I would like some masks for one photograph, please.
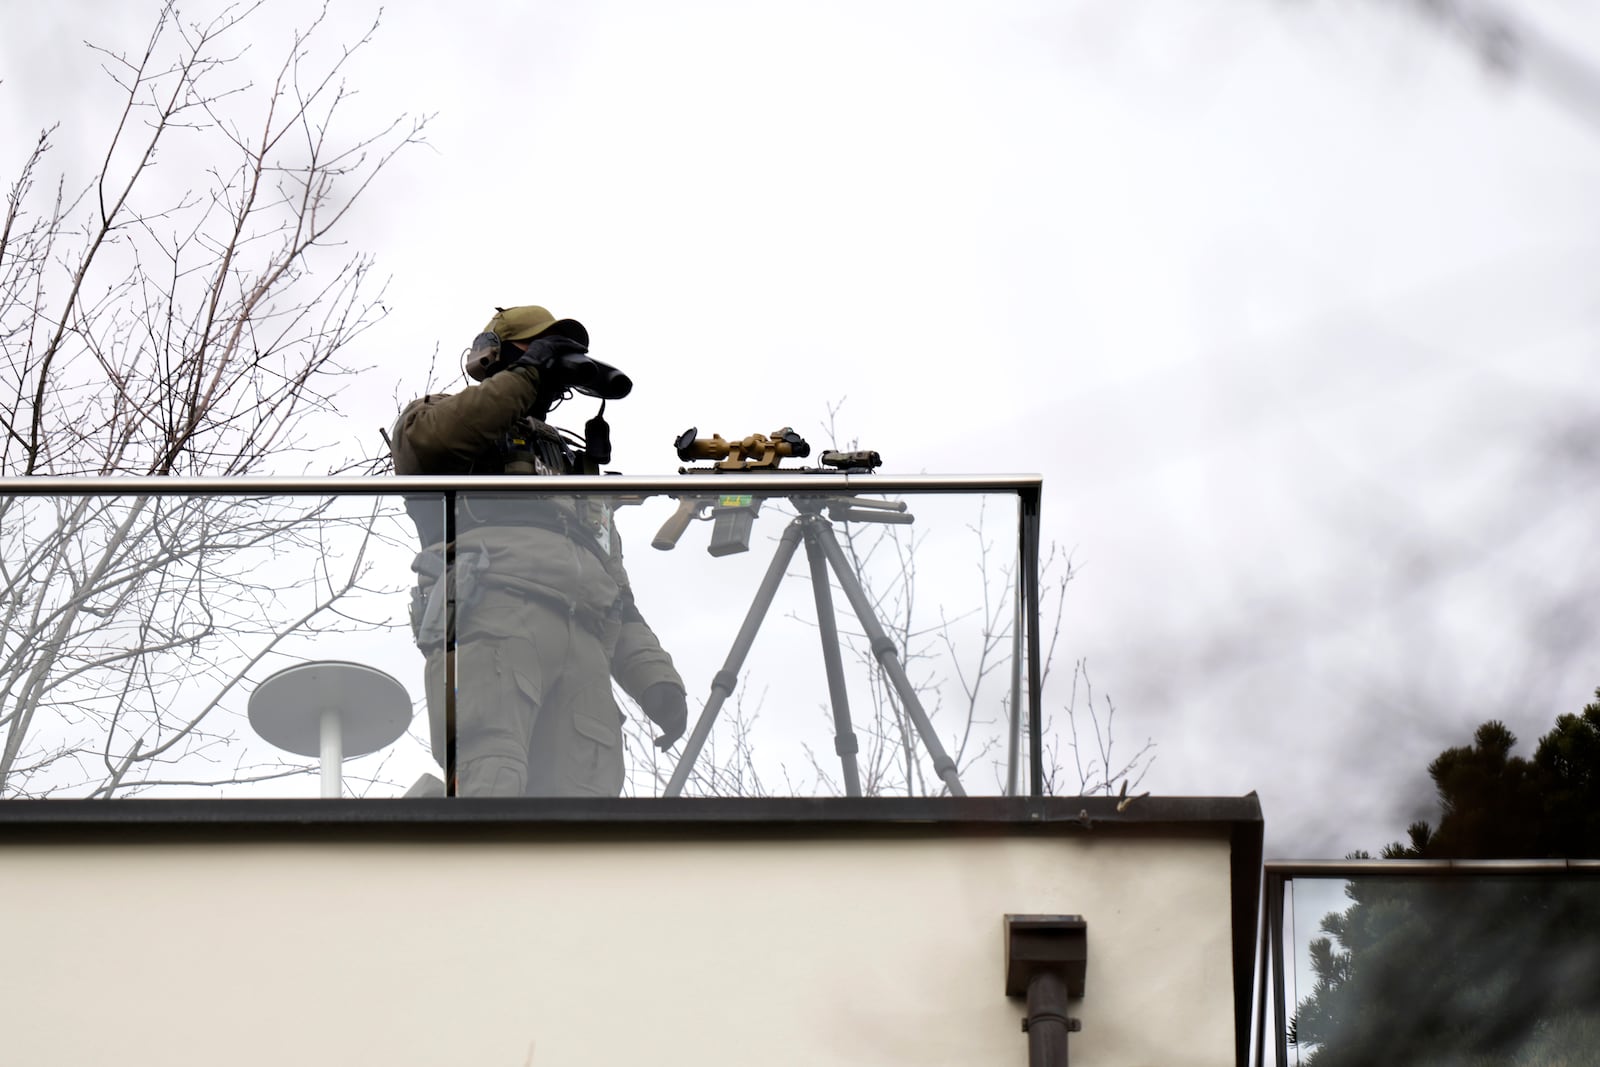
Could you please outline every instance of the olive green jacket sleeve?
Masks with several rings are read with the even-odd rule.
[[[636,701],[642,702],[644,692],[654,684],[666,682],[681,690],[687,690],[674,666],[672,658],[661,645],[657,636],[640,614],[631,605],[625,616],[613,658],[612,670],[613,676],[626,693]]]
[[[613,655],[613,676],[626,693],[636,701],[642,702],[643,693],[654,684],[666,682],[682,690],[686,688],[673,663],[672,657],[662,646],[656,634],[639,611],[623,563],[622,540],[613,520],[611,543],[611,571],[626,590],[621,628]]]
[[[515,366],[454,394],[433,394],[410,403],[398,419],[393,436],[396,474],[457,474],[470,472],[474,458],[489,450],[516,421],[529,413],[538,398],[539,374],[533,367]]]

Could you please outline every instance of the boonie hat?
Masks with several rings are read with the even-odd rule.
[[[497,307],[495,315],[483,329],[487,332],[493,332],[504,342],[529,340],[549,331],[574,339],[587,346],[589,342],[588,330],[579,322],[572,319],[556,319],[544,306],[526,305],[507,308]]]

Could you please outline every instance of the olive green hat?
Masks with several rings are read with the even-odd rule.
[[[509,308],[496,308],[496,314],[484,328],[484,332],[493,332],[504,342],[529,340],[547,332],[552,332],[572,338],[587,346],[589,342],[588,333],[582,324],[572,319],[557,319],[543,307],[534,304]]]

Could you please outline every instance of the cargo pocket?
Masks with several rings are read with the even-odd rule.
[[[498,795],[521,794],[527,779],[529,744],[542,693],[541,676],[532,641],[524,637],[496,638],[482,637],[462,643],[457,654],[457,759],[462,791],[468,793],[469,779],[476,791]]]
[[[585,710],[574,711],[570,721],[571,731],[567,782],[571,792],[578,795],[618,796],[622,789],[624,765],[622,753],[621,716],[607,686],[594,688],[581,705]]]
[[[503,689],[503,697],[508,705],[515,705],[524,709],[521,723],[524,748],[531,741],[533,726],[544,697],[544,680],[534,640],[524,637],[514,637],[500,641],[497,653],[497,666]]]

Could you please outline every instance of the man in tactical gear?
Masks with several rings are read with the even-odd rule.
[[[623,782],[622,714],[611,693],[612,676],[662,730],[655,744],[665,750],[683,734],[687,723],[686,687],[634,602],[610,505],[596,496],[564,496],[554,486],[548,494],[459,494],[454,543],[444,544],[444,517],[436,501],[408,500],[423,546],[414,565],[419,580],[413,603],[413,631],[426,658],[426,688],[435,757],[445,763],[444,708],[447,558],[455,570],[457,781],[459,795],[619,795]],[[395,474],[596,474],[609,459],[609,433],[603,419],[604,400],[622,398],[632,387],[626,375],[587,356],[588,331],[573,319],[557,319],[541,306],[499,308],[468,352],[467,373],[477,382],[456,393],[427,395],[404,408],[391,435]],[[546,422],[550,410],[574,389],[602,399],[602,415],[589,421],[583,443]]]

